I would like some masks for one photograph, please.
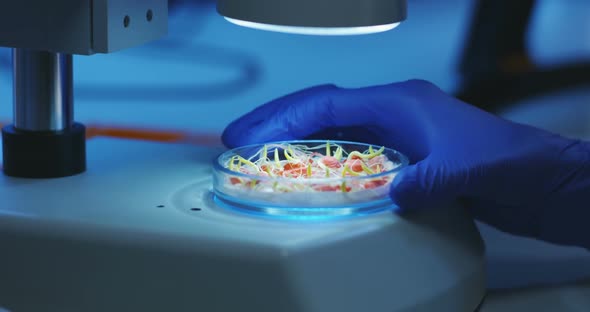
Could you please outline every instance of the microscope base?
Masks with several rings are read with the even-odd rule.
[[[210,163],[223,150],[193,146],[97,138],[88,141],[90,166],[86,173],[62,179],[40,180],[0,177],[0,306],[13,311],[166,311],[349,312],[434,311],[473,312],[482,299],[485,291],[483,245],[474,223],[465,211],[456,207],[444,207],[402,218],[390,212],[361,217],[313,222],[276,220],[243,215],[216,207],[210,199]]]

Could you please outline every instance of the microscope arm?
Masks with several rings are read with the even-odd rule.
[[[54,178],[74,175],[86,171],[85,127],[74,122],[73,107],[73,67],[72,54],[89,55],[100,53],[109,53],[139,45],[162,37],[167,33],[168,0],[20,0],[0,2],[0,46],[14,48],[13,55],[14,107],[13,124],[2,128],[3,170],[5,175],[24,178]]]
[[[108,53],[140,45],[163,37],[167,33],[168,15],[168,4],[166,0],[19,0],[17,1],[0,1],[0,46],[53,52],[58,53],[89,55],[97,53]]]

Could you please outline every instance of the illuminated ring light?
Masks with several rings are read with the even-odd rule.
[[[307,27],[295,26],[275,25],[252,22],[226,17],[223,18],[234,24],[239,26],[261,30],[285,33],[293,34],[308,35],[331,36],[337,36],[360,35],[370,34],[384,32],[391,30],[397,27],[400,23],[396,23],[381,25],[354,27]]]
[[[407,18],[407,0],[217,0],[217,12],[232,23],[241,26],[262,30],[295,34],[312,35],[337,36],[370,34],[387,31],[396,27]]]

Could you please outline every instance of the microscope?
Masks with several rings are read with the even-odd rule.
[[[116,52],[161,38],[167,33],[168,4],[166,0],[22,0],[0,2],[0,46],[13,47],[14,121],[2,130],[4,174],[0,179],[0,311],[207,311],[308,312],[475,311],[485,295],[484,246],[472,219],[460,207],[438,207],[431,212],[405,217],[386,212],[366,216],[307,222],[248,216],[218,207],[211,198],[211,162],[222,149],[184,144],[166,144],[108,139],[86,140],[84,125],[74,122],[72,56]],[[218,12],[234,24],[267,30],[316,35],[352,35],[391,30],[406,18],[406,0],[218,0]]]

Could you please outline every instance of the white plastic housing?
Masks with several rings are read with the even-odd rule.
[[[89,170],[84,174],[63,179],[41,180],[16,179],[0,175],[0,306],[15,311],[166,311],[349,312],[436,311],[473,312],[485,292],[483,246],[473,222],[462,209],[439,207],[428,212],[401,218],[389,212],[360,218],[319,222],[289,222],[250,217],[219,209],[212,204],[209,197],[211,160],[221,151],[185,145],[174,145],[106,139],[94,139],[88,142]]]

